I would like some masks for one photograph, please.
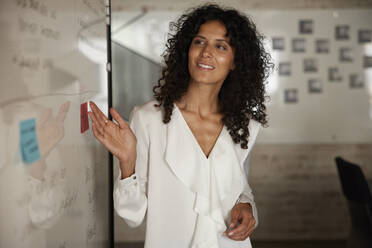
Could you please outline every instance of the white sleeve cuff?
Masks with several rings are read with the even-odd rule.
[[[256,205],[254,201],[245,195],[243,193],[241,196],[240,194],[239,201],[241,203],[249,203],[251,205],[254,219],[255,219],[255,229],[258,225],[258,216],[257,209]]]
[[[117,179],[117,188],[121,194],[122,193],[127,194],[136,190],[136,188],[139,182],[138,183],[138,178],[135,172],[134,174],[133,174],[129,177],[122,179],[121,178],[121,172],[119,172],[119,175]]]

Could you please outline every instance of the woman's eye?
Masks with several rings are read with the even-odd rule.
[[[221,50],[227,50],[227,47],[223,45],[217,45],[217,48]]]
[[[195,41],[194,39],[194,44],[203,44],[203,41],[198,39],[196,39]]]

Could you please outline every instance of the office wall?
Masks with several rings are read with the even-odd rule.
[[[213,2],[248,10],[265,10],[269,9],[271,10],[278,9],[282,10],[295,9],[321,9],[344,8],[371,8],[372,4],[370,0],[282,0],[279,2],[276,0],[252,0],[248,1],[242,0],[233,0],[227,1],[221,0],[213,1]],[[181,0],[158,0],[154,1],[140,0],[127,0],[114,3],[115,10],[119,11],[123,10],[128,11],[137,11],[145,8],[149,10],[172,11],[183,11],[190,7],[202,4],[205,1],[195,0],[189,0],[185,1]]]
[[[267,145],[257,145],[252,152],[251,167],[249,178],[250,183],[254,190],[257,206],[259,210],[260,224],[252,238],[259,240],[336,240],[348,238],[351,223],[346,202],[343,196],[334,160],[337,155],[361,165],[366,177],[372,182],[372,165],[371,144],[335,144]]]
[[[83,103],[93,100],[107,112],[107,79],[106,64],[107,60],[105,12],[105,2],[98,0],[87,1],[74,0],[58,1],[36,0],[5,0],[0,3],[1,56],[0,61],[0,204],[0,247],[107,247],[109,243],[109,210],[108,160],[107,153],[93,137],[91,131],[87,130],[88,121]]]

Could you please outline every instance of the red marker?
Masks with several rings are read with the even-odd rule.
[[[88,109],[87,102],[84,103],[82,103],[80,107],[81,126],[81,133],[83,133],[87,130],[89,129],[88,111]]]

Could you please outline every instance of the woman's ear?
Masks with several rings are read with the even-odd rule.
[[[232,71],[235,70],[235,63],[233,62],[230,67],[231,72]]]

